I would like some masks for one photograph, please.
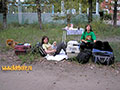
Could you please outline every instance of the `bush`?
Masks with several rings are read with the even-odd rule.
[[[112,14],[105,14],[104,16],[104,20],[112,20]]]
[[[67,16],[54,16],[53,20],[64,20],[66,17]]]

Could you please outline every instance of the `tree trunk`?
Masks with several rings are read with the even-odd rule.
[[[67,25],[70,24],[71,19],[71,15],[69,14],[67,14]]]
[[[42,29],[42,25],[41,14],[41,9],[39,8],[41,8],[40,4],[40,0],[36,0],[37,8],[38,20],[40,27],[40,29]]]
[[[88,23],[91,23],[92,21],[92,0],[88,0],[89,4],[89,12],[88,19]]]
[[[3,8],[3,29],[6,29],[7,27],[7,0],[2,0]]]
[[[115,0],[114,8],[113,19],[113,25],[116,26],[117,24],[117,0]]]

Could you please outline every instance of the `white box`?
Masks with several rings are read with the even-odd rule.
[[[80,44],[76,41],[69,41],[67,44],[66,52],[69,53],[79,53],[80,52],[79,48]]]

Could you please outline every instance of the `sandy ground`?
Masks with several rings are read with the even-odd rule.
[[[0,69],[0,90],[120,90],[120,63],[116,63],[115,65],[109,66],[103,66],[92,63],[90,63],[82,65],[75,62],[66,61],[66,60],[58,62],[54,61],[48,61],[44,59],[41,59],[41,60],[33,62],[33,63],[29,65],[32,65],[33,69],[32,71],[1,71]],[[20,65],[21,62],[18,57],[14,55],[14,52],[10,51],[10,53],[0,53],[0,67],[6,65]],[[24,64],[27,66],[30,64]]]

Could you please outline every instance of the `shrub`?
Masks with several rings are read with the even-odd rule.
[[[104,20],[112,20],[112,14],[105,14],[104,16]]]

